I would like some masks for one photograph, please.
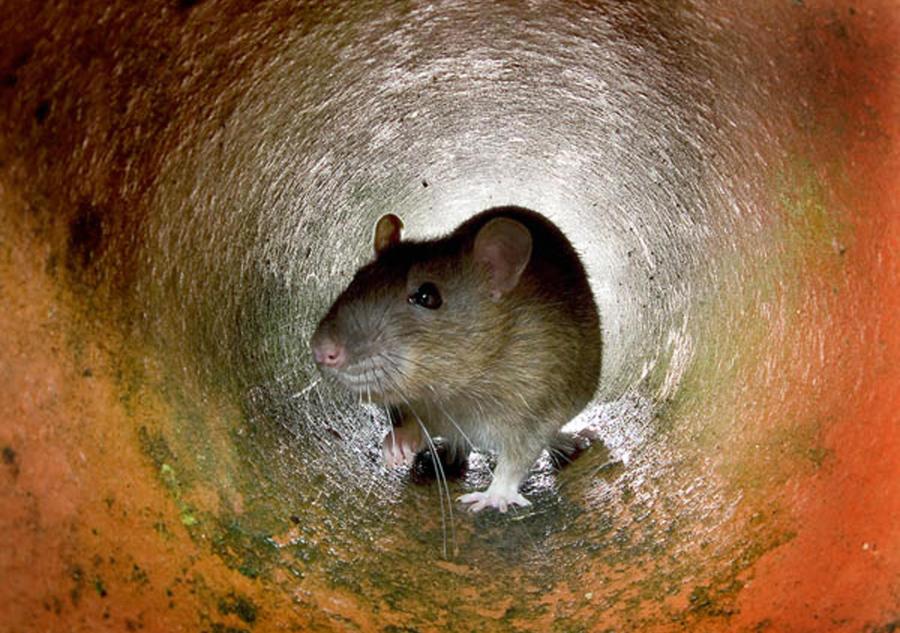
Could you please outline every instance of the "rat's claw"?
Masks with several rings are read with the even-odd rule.
[[[574,434],[574,442],[577,449],[582,451],[586,450],[597,441],[601,439],[601,437],[598,431],[591,427],[585,427]]]
[[[385,463],[388,468],[411,464],[420,448],[417,443],[418,437],[414,435],[403,432],[395,428],[393,433],[389,433],[384,437],[382,445],[382,450]]]
[[[510,506],[516,505],[524,507],[532,504],[518,492],[510,493],[503,493],[493,492],[488,489],[487,491],[470,493],[460,496],[457,500],[464,504],[470,504],[467,509],[471,512],[478,512],[486,508],[495,508],[504,514]]]

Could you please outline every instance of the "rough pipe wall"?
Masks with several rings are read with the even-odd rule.
[[[423,3],[172,2],[151,6],[124,2],[44,3],[0,1],[0,566],[0,631],[508,631],[891,631],[900,626],[900,320],[900,152],[900,10],[894,2],[625,3],[445,2]],[[484,486],[491,459],[476,453],[443,489],[425,459],[411,469],[386,469],[378,450],[388,420],[318,378],[307,343],[323,310],[371,254],[371,229],[381,213],[398,213],[412,236],[437,236],[484,208],[503,203],[535,208],[558,224],[582,255],[601,314],[604,362],[596,399],[576,423],[593,427],[603,440],[559,472],[542,458],[524,485],[533,506],[512,513],[469,515],[446,500]]]

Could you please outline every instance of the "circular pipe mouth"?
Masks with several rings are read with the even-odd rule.
[[[896,435],[898,334],[896,191],[898,11],[884,2],[862,11],[836,4],[750,7],[456,2],[422,5],[337,4],[299,9],[276,2],[248,11],[184,1],[151,16],[142,8],[86,6],[76,15],[34,8],[25,19],[44,39],[10,32],[0,125],[0,201],[6,222],[0,286],[12,306],[0,357],[29,359],[7,367],[13,418],[1,438],[12,491],[0,499],[17,513],[32,492],[53,529],[26,522],[15,530],[48,570],[49,594],[28,596],[37,576],[3,553],[0,564],[23,582],[10,598],[23,627],[149,614],[162,623],[267,630],[288,626],[374,630],[510,629],[657,630],[769,626],[803,630],[825,614],[860,627],[885,625],[896,604],[897,531],[879,509],[900,503],[898,485],[870,486],[899,456],[895,440],[872,446],[868,434]],[[408,468],[385,468],[380,448],[389,417],[319,375],[309,345],[319,319],[371,253],[375,220],[394,212],[410,238],[441,237],[481,210],[513,204],[542,212],[567,235],[585,264],[602,323],[602,369],[595,399],[571,425],[593,429],[600,441],[561,469],[544,454],[522,487],[534,504],[507,514],[465,512],[454,499],[490,482],[493,455],[480,453],[442,465],[426,453]],[[880,587],[867,599],[856,584],[834,581],[838,568]],[[57,399],[32,408],[42,380],[61,386]],[[776,596],[780,590],[809,606],[802,615]],[[57,436],[34,432],[50,419],[64,419]],[[822,563],[808,567],[797,562],[819,550]],[[115,593],[123,611],[102,606]]]

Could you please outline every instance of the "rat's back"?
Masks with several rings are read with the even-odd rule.
[[[472,244],[482,227],[497,218],[508,218],[524,225],[532,236],[531,255],[517,286],[501,300],[498,308],[509,316],[507,323],[495,333],[509,341],[503,360],[516,384],[498,385],[505,389],[520,388],[526,382],[531,390],[547,392],[547,397],[568,402],[568,408],[579,411],[592,397],[599,379],[602,347],[598,311],[584,266],[571,243],[558,227],[541,214],[521,207],[506,206],[489,209],[469,219],[454,232],[453,236],[468,244]]]

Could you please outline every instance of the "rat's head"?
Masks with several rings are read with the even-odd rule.
[[[520,222],[502,217],[488,221],[473,235],[453,235],[440,240],[424,242],[401,242],[402,221],[391,213],[378,220],[374,239],[375,259],[357,271],[353,279],[322,320],[311,341],[314,358],[324,373],[334,376],[347,388],[365,397],[388,404],[424,399],[432,400],[464,388],[496,342],[498,328],[502,328],[503,301],[518,284],[531,256],[532,236]]]

